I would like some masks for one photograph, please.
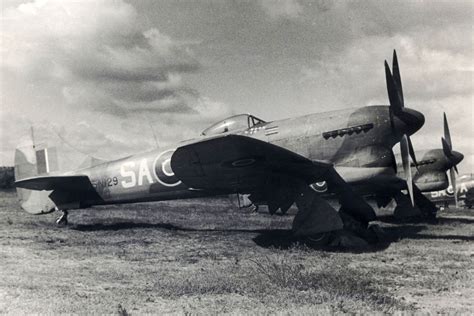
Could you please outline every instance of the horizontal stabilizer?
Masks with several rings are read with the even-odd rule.
[[[46,190],[51,191],[56,190],[79,191],[85,190],[91,186],[91,183],[88,176],[84,175],[71,175],[69,176],[42,176],[32,177],[16,181],[14,185],[18,188],[22,188],[32,190]]]

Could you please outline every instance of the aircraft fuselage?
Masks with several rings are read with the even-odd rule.
[[[425,196],[429,199],[434,203],[447,205],[455,202],[454,195],[456,194],[459,201],[464,201],[465,205],[471,208],[474,204],[474,180],[471,176],[464,179],[462,177],[457,184],[456,192],[454,192],[453,187],[449,185],[446,189],[425,193]]]
[[[430,149],[432,150],[417,151],[416,154],[418,166],[416,168],[413,162],[411,165],[411,170],[414,182],[422,192],[429,192],[443,190],[449,187],[449,182],[447,172],[453,165],[453,164],[446,156],[442,149]],[[399,177],[406,178],[401,163],[401,158],[397,157],[398,162],[397,167]]]
[[[265,141],[292,151],[312,160],[324,161],[333,163],[340,174],[349,183],[380,177],[384,179],[394,176],[392,147],[401,138],[400,129],[410,134],[417,130],[403,126],[404,123],[394,118],[394,123],[398,128],[393,128],[388,106],[370,106],[360,108],[335,111],[263,123],[249,128],[230,132]],[[237,193],[224,188],[217,188],[211,191],[200,191],[189,187],[176,177],[171,167],[171,158],[177,147],[197,141],[193,139],[167,147],[109,162],[67,174],[81,174],[89,176],[97,195],[90,197],[88,201],[83,201],[83,205],[105,204],[176,199],[211,195]]]

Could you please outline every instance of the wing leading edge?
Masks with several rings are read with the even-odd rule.
[[[320,162],[314,162],[298,154],[281,147],[249,137],[238,135],[227,135],[221,137],[209,139],[179,147],[174,153],[171,159],[171,166],[176,176],[187,185],[194,188],[213,190],[214,189],[228,189],[238,191],[245,191],[263,184],[265,178],[272,174],[279,174],[300,179],[307,183],[311,183],[324,179],[327,172],[332,168],[331,164]]]
[[[171,159],[171,166],[177,177],[184,183],[192,188],[219,191],[224,190],[242,193],[254,193],[259,189],[263,198],[267,202],[271,213],[279,207],[283,210],[288,208],[306,188],[309,184],[320,181],[327,181],[330,190],[338,195],[342,208],[356,217],[366,221],[375,220],[375,212],[360,196],[355,193],[350,185],[337,173],[332,164],[319,161],[312,161],[294,152],[270,143],[245,136],[232,134],[216,138],[209,139],[179,147],[174,153]],[[290,192],[285,196],[284,192]],[[282,190],[283,185],[287,187]]]

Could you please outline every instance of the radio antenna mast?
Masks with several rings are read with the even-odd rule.
[[[35,146],[34,131],[33,126],[31,126],[31,130],[32,146],[34,150],[36,146]]]
[[[158,140],[154,129],[152,124],[151,123],[151,122],[148,117],[148,116],[145,115],[146,120],[148,123],[153,135],[156,148],[159,148]]]

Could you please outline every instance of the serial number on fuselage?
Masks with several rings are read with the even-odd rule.
[[[118,177],[107,177],[109,178],[104,178],[91,183],[95,189],[109,187],[115,186],[119,184],[119,182]]]

